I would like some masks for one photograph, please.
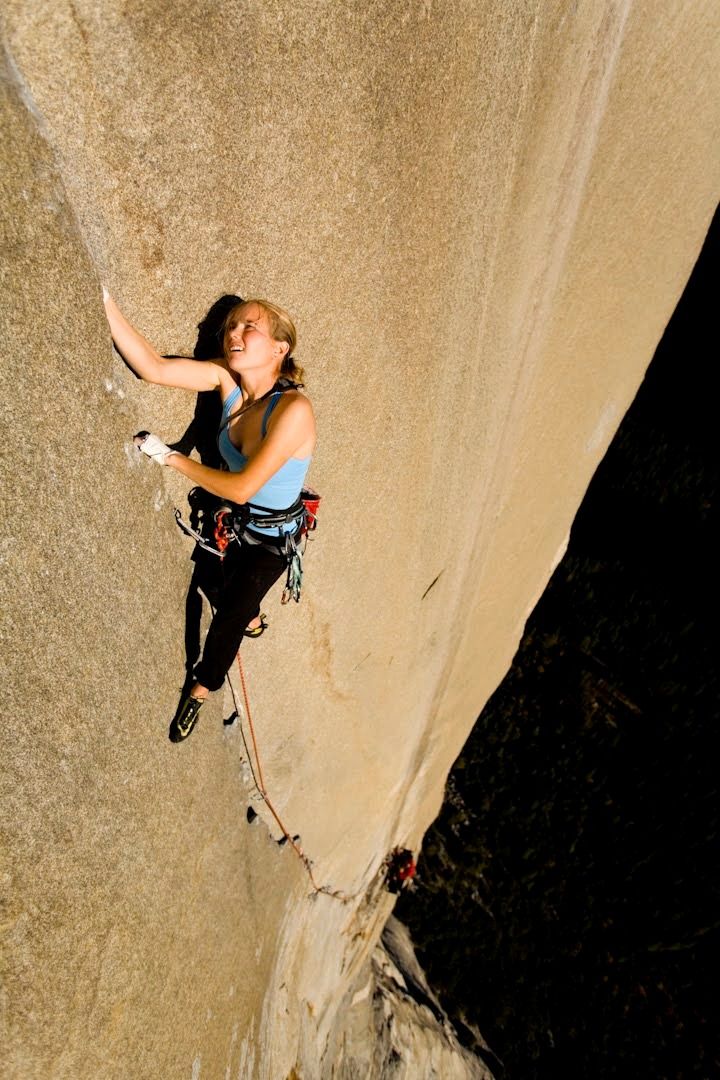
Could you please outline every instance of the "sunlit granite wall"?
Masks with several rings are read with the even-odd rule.
[[[656,5],[626,2],[341,3],[8,0],[4,18],[4,243],[2,388],[4,492],[3,898],[4,1062],[12,1077],[317,1077],[330,1075],[346,1012],[392,903],[377,881],[383,858],[396,843],[416,847],[440,803],[445,775],[478,712],[507,669],[527,616],[562,552],[575,509],[638,385],[699,250],[718,189],[718,8],[709,2]],[[139,384],[112,352],[100,303],[100,281],[162,352],[191,351],[198,321],[225,292],[266,295],[293,311],[321,434],[310,481],[324,494],[320,529],[307,557],[306,596],[294,611],[270,599],[271,632],[247,646],[246,661],[266,781],[278,807],[312,859],[316,878],[352,899],[312,898],[305,872],[255,797],[241,730],[221,723],[230,699],[208,706],[189,742],[175,747],[165,737],[183,676],[184,596],[191,570],[188,543],[175,528],[172,505],[184,505],[187,485],[137,457],[129,442],[139,427],[177,440],[193,417],[194,395]],[[261,822],[245,821],[251,801]]]

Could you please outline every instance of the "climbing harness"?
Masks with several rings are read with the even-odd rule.
[[[306,549],[308,534],[316,529],[318,510],[321,496],[312,489],[307,488],[302,490],[296,502],[286,510],[276,510],[250,503],[240,505],[224,504],[214,514],[213,544],[183,520],[181,512],[177,507],[174,512],[177,523],[184,532],[192,537],[200,547],[222,559],[232,541],[262,546],[285,557],[287,566],[286,584],[282,596],[281,603],[286,605],[291,599],[300,602],[303,572],[303,557]],[[261,537],[261,531],[272,528],[279,528],[295,523],[294,531],[274,536]]]

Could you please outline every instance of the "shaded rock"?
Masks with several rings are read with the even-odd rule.
[[[331,1057],[334,1063],[327,1075],[335,1080],[455,1080],[492,1080],[492,1074],[477,1057],[461,1046],[453,1028],[429,986],[415,955],[408,931],[397,919],[391,917],[347,1006],[342,1013],[344,1026]]]

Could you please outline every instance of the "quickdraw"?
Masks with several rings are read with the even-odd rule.
[[[208,552],[221,558],[224,556],[224,551],[220,551],[202,536],[202,534],[192,528],[188,523],[183,520],[181,512],[177,507],[174,511],[176,522],[183,531],[192,538],[199,547]]]

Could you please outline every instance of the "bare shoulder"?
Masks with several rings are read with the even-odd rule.
[[[311,401],[302,393],[294,390],[284,392],[270,419],[269,435],[284,444],[286,450],[293,456],[303,458],[313,454],[316,441],[316,425]]]
[[[302,392],[298,390],[288,390],[283,393],[276,411],[280,415],[285,415],[292,417],[294,421],[314,426],[314,412],[310,399]]]
[[[302,390],[296,389],[287,390],[283,393],[282,400],[288,404],[297,403],[296,407],[303,408],[312,412],[312,405],[310,400],[306,393]]]

